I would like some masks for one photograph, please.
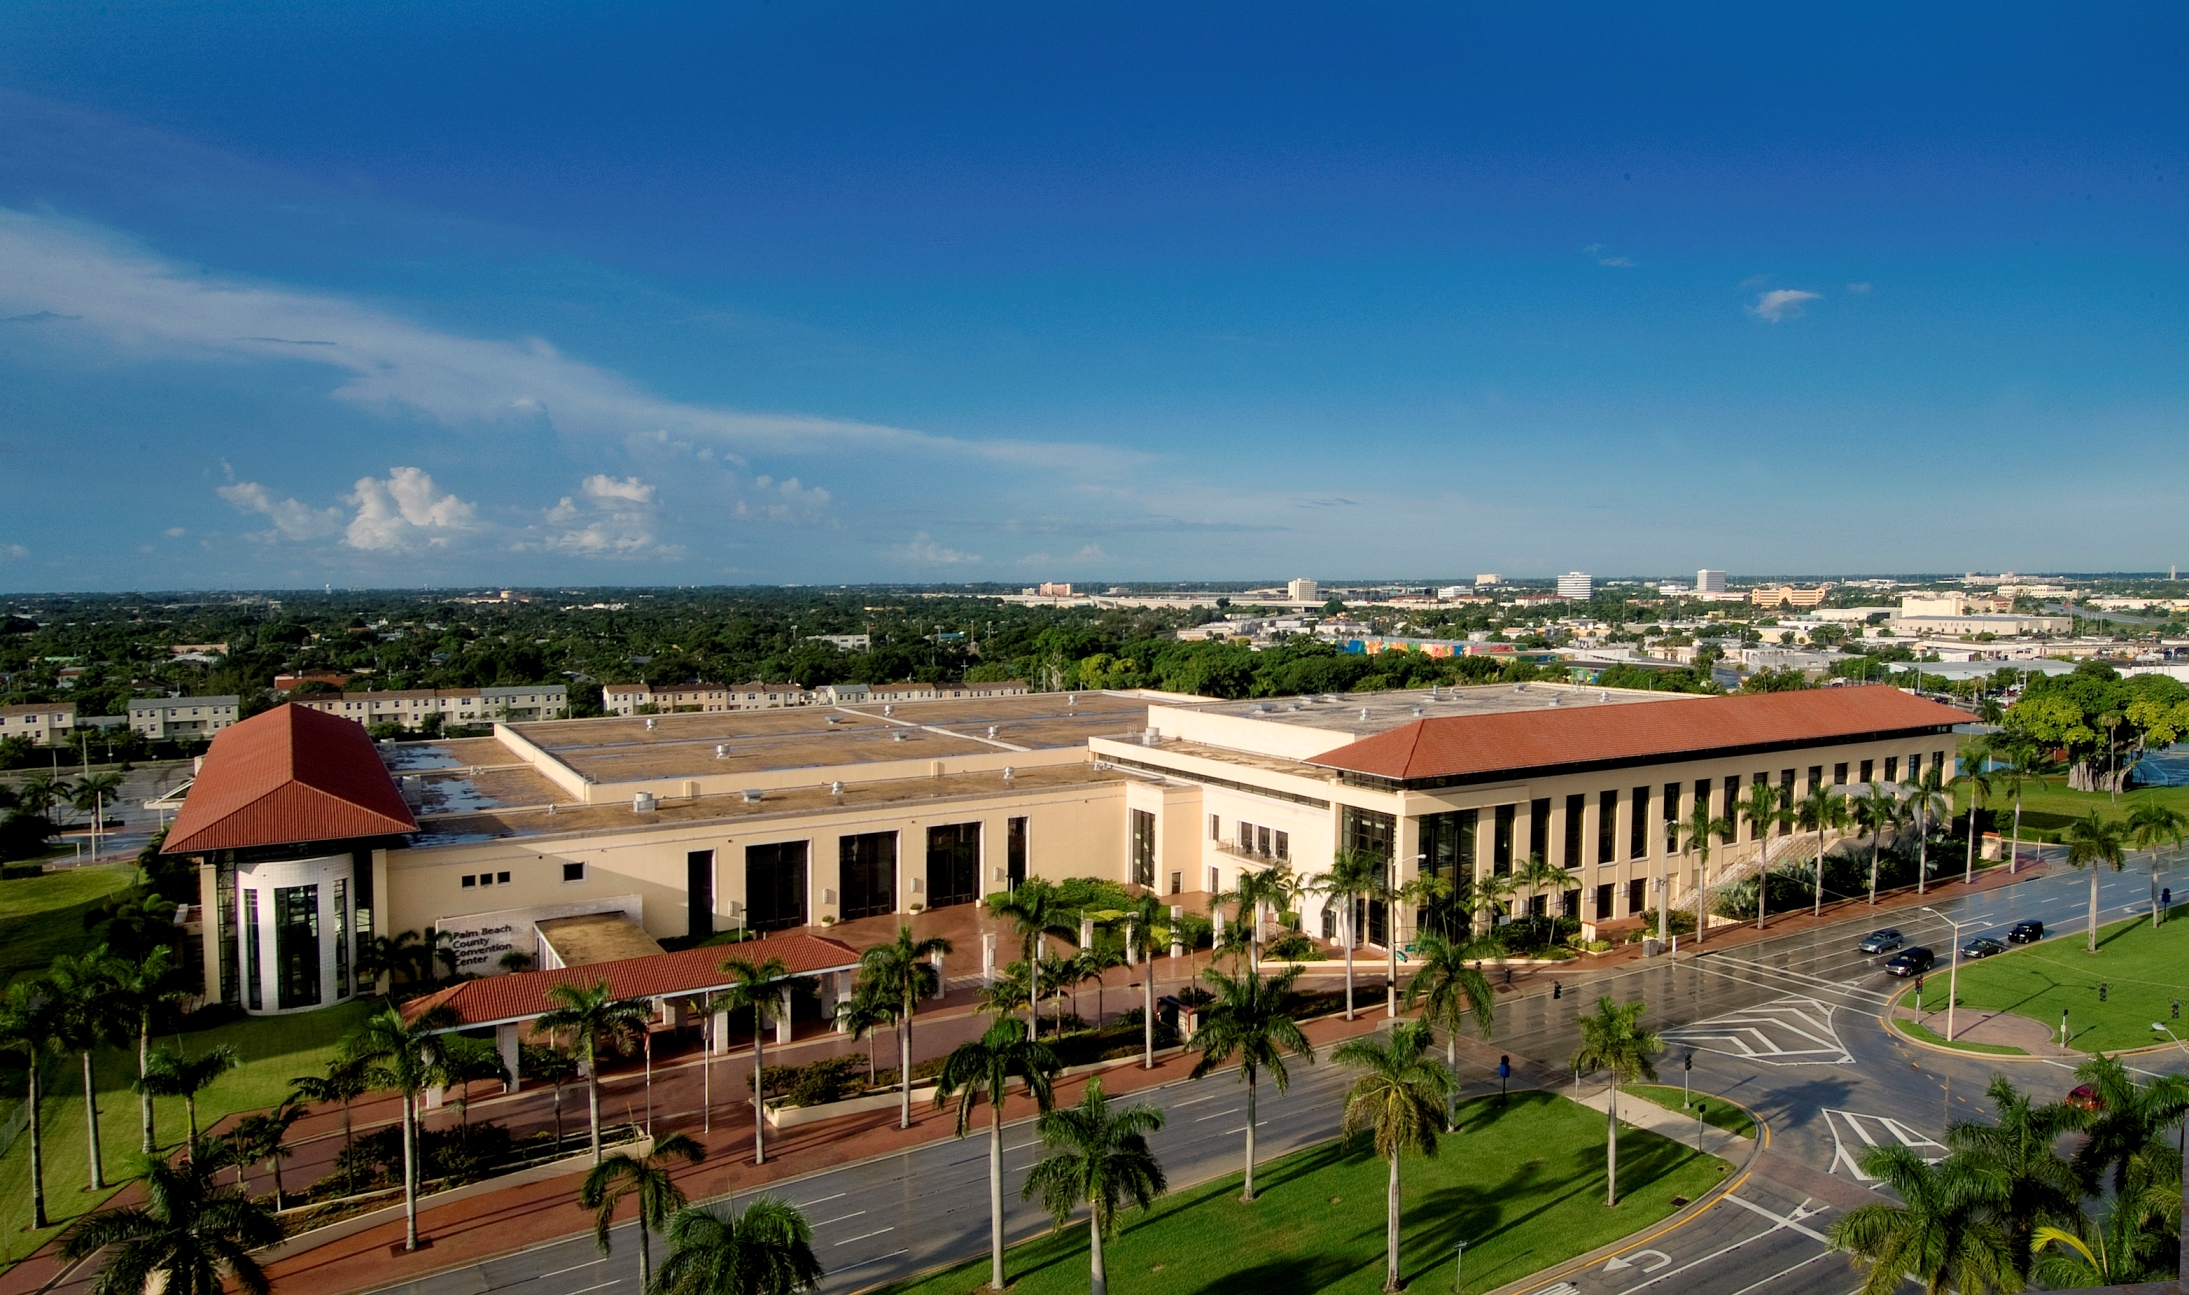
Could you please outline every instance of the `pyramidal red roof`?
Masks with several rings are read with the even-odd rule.
[[[229,727],[217,734],[165,842],[163,852],[172,854],[389,835],[416,831],[416,823],[363,727],[348,719],[287,704]]]
[[[711,946],[565,968],[491,976],[461,982],[403,1004],[404,1018],[414,1020],[430,1009],[445,1005],[457,1014],[459,1028],[533,1019],[554,1008],[547,991],[560,983],[586,988],[605,981],[614,998],[657,998],[704,994],[727,989],[733,980],[721,967],[731,957],[759,965],[779,957],[791,975],[802,976],[848,969],[859,964],[859,954],[841,941],[790,930],[743,943]]]
[[[1407,782],[1517,776],[1535,770],[1571,766],[1598,767],[1704,755],[1715,752],[1767,749],[1940,729],[1974,721],[1976,716],[1884,686],[1860,686],[1524,711],[1422,719],[1315,756],[1308,763],[1371,776]]]

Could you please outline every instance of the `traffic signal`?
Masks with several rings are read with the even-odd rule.
[[[2171,1013],[2172,1019],[2180,1019],[2181,1009],[2180,999],[2173,999],[2171,1005]]]
[[[1694,1053],[1691,1050],[1684,1055],[1683,1062],[1683,1070],[1691,1071],[1693,1065]]]
[[[2107,1001],[2108,993],[2108,984],[2102,981],[2098,987],[2098,999],[2101,1003]]]
[[[1554,1000],[1562,998],[1562,982],[1553,981],[1553,996]]]

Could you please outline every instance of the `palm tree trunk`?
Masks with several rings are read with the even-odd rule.
[[[554,1112],[556,1135],[556,1149],[559,1155],[563,1138],[562,1107],[563,1085],[562,1081],[558,1079],[555,1085],[554,1098]]]
[[[910,1129],[910,1033],[913,999],[908,995],[905,1004],[905,1012],[899,1027],[900,1049],[900,1086],[901,1094],[900,1129]]]
[[[1002,1292],[1005,1287],[1005,1238],[1003,1176],[1003,1150],[1001,1141],[1003,1093],[992,1093],[992,1112],[989,1154],[989,1189],[991,1212],[991,1292]]]
[[[1040,995],[1039,964],[1040,941],[1037,935],[1030,945],[1027,960],[1029,975],[1029,1039],[1038,1039],[1039,1010],[1038,1005]],[[905,1127],[909,1127],[909,1118],[907,1114]]]
[[[1447,1089],[1445,1128],[1447,1134],[1456,1130],[1456,1098],[1458,1089],[1456,1083]],[[1456,1051],[1457,1028],[1452,1028],[1447,1030],[1447,1068],[1457,1075]]]
[[[1395,905],[1387,904],[1386,932],[1387,960],[1387,1017],[1396,1018],[1398,1011],[1398,1005],[1396,989],[1396,916]]]
[[[2097,860],[2090,860],[2090,946],[2088,952],[2097,952]],[[90,1081],[90,1054],[85,1054],[84,1069],[85,1081]],[[92,1162],[92,1172],[99,1172],[99,1162]]]
[[[416,1159],[415,1095],[407,1091],[403,1096],[403,1137],[406,1251],[415,1251],[418,1247],[417,1208],[418,1185]],[[596,1164],[598,1159],[596,1139]]]
[[[1090,1208],[1090,1295],[1107,1295],[1106,1269],[1099,1209]]]
[[[1617,1120],[1616,1113],[1617,1084],[1615,1079],[1608,1087],[1607,1096],[1607,1206],[1617,1206],[1616,1183]]]
[[[281,1164],[282,1157],[280,1145],[277,1141],[269,1158],[269,1163],[275,1187],[275,1206],[277,1211],[284,1207],[285,1195]]]
[[[1919,858],[1918,891],[1919,896],[1926,894],[1927,880],[1927,822],[1923,822],[1918,825],[1919,837]]]
[[[198,1123],[196,1119],[195,1092],[185,1093],[186,1115],[190,1145],[186,1148],[186,1160],[194,1160],[194,1151],[198,1136]]]
[[[1345,1020],[1352,1021],[1355,1017],[1354,980],[1354,948],[1357,942],[1357,934],[1353,928],[1355,924],[1350,900],[1348,900],[1348,910],[1346,914],[1345,982],[1346,996]]]
[[[161,1146],[151,1120],[151,1089],[144,1087],[144,1070],[151,1061],[151,1013],[144,1013],[138,1020],[138,1112],[144,1121],[144,1155],[150,1155]]]
[[[1242,1201],[1249,1202],[1255,1200],[1254,1183],[1256,1103],[1256,1082],[1254,1073],[1250,1068],[1246,1071],[1247,1085],[1245,1156],[1244,1183]]]
[[[651,1278],[650,1240],[642,1197],[641,1206],[637,1220],[637,1235],[641,1281],[641,1293],[653,1290]]]
[[[1873,907],[1876,902],[1877,881],[1881,841],[1881,829],[1873,833],[1873,850],[1868,882],[1868,903]]]
[[[2156,930],[2160,924],[2157,875],[2158,853],[2154,848],[2150,861],[2149,877],[2151,894],[2152,929]]]
[[[755,1034],[754,1039],[754,1107],[755,1165],[765,1164],[764,1125],[765,1093],[763,1039],[765,1027],[760,1008],[756,1003],[754,1007]]]
[[[1387,1273],[1383,1291],[1388,1292],[1400,1291],[1399,1254],[1401,1188],[1399,1155],[1390,1156],[1387,1196],[1386,1249]]]
[[[1813,905],[1813,916],[1821,917],[1821,884],[1822,868],[1825,855],[1823,826],[1821,824],[1817,830],[1817,850],[1815,862]]]
[[[87,1048],[81,1054],[82,1069],[87,1117],[90,1186],[92,1190],[102,1190],[106,1185],[103,1180],[103,1164],[93,1072],[93,1053]]]
[[[42,1132],[39,1110],[42,1093],[39,1072],[40,1055],[34,1050],[28,1057],[28,1130],[30,1145],[33,1228],[42,1229],[49,1226],[43,1182],[43,1159]]]
[[[1144,1069],[1153,1069],[1153,1054],[1155,999],[1154,985],[1155,959],[1151,950],[1145,951],[1144,988]]]
[[[600,1090],[596,1059],[589,1055],[586,1060],[589,1107],[591,1161],[596,1166],[601,1163],[602,1157],[600,1114]]]
[[[2019,793],[2017,792],[2014,822],[2010,852],[2010,863],[2009,876],[2017,875],[2019,850],[2019,829],[2022,811],[2022,805]]]
[[[1707,932],[1707,852],[1698,855],[1698,872],[1695,901],[1697,930],[1695,940],[1698,945],[1705,941]]]

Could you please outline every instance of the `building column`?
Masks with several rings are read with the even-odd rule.
[[[506,1023],[496,1027],[495,1039],[498,1053],[508,1077],[505,1081],[505,1093],[517,1093],[520,1088],[520,1025],[516,1023]]]
[[[982,978],[985,983],[994,983],[997,978],[997,937],[995,932],[984,932],[982,936]]]
[[[931,954],[931,964],[935,972],[936,988],[932,997],[937,1000],[943,999],[947,992],[947,986],[944,973],[945,967],[945,955],[939,950]]]
[[[792,1040],[792,990],[786,986],[780,993],[780,1006],[775,1025],[775,1041],[779,1046],[789,1044]]]
[[[729,1012],[725,1009],[719,1009],[712,1013],[712,1050],[715,1055],[725,1055],[728,1050],[726,1037],[729,1026]]]

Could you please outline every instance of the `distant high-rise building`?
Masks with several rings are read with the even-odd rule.
[[[1318,581],[1306,578],[1297,578],[1287,582],[1287,599],[1294,602],[1313,602],[1318,600],[1320,596]]]
[[[1556,593],[1558,597],[1580,600],[1587,600],[1592,596],[1593,588],[1592,576],[1587,573],[1575,571],[1560,576],[1557,581]]]
[[[1700,593],[1722,593],[1726,591],[1726,573],[1722,570],[1706,569],[1698,569],[1695,592]]]
[[[1498,574],[1492,573],[1478,574],[1475,578],[1475,586],[1480,587],[1496,586],[1502,583],[1502,577]]]

